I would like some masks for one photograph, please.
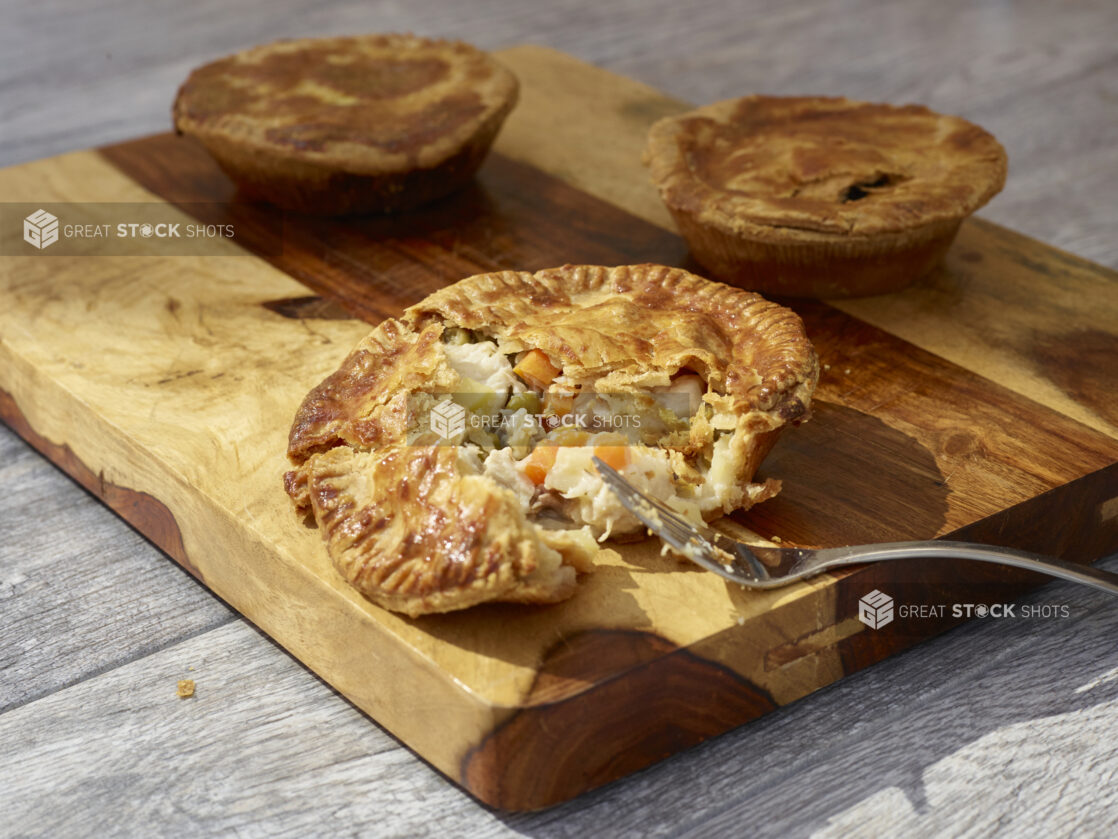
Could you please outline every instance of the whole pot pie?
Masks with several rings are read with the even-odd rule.
[[[247,50],[195,69],[179,91],[173,109],[175,129],[197,138],[244,193],[291,210],[327,215],[408,210],[449,193],[464,185],[480,165],[506,116],[517,100],[518,84],[512,73],[487,54],[463,42],[424,39],[409,35],[373,35],[284,41]]]
[[[877,294],[900,289],[928,273],[946,253],[963,219],[985,203],[1003,187],[1008,166],[1005,151],[991,134],[959,117],[940,115],[918,104],[899,107],[834,98],[750,96],[721,102],[658,121],[651,129],[644,158],[653,179],[697,260],[717,278],[766,293],[795,296],[835,297]]]
[[[484,601],[555,602],[574,593],[577,573],[589,571],[604,539],[642,538],[645,531],[605,486],[590,459],[597,455],[641,488],[698,522],[750,506],[778,492],[778,481],[752,482],[755,471],[783,427],[806,420],[818,373],[818,361],[798,315],[755,294],[712,282],[683,270],[653,264],[617,267],[569,266],[532,273],[510,271],[472,276],[439,291],[373,330],[331,375],[305,397],[291,429],[288,454],[295,466],[284,482],[300,513],[314,515],[337,571],[375,604],[412,615],[465,608]]]

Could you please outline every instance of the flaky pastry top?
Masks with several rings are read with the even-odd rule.
[[[175,126],[182,133],[236,142],[244,146],[362,174],[382,174],[436,166],[451,156],[491,120],[502,118],[516,101],[518,86],[515,76],[489,55],[463,42],[424,39],[409,35],[372,35],[281,41],[240,52],[196,69],[181,87],[174,106]]]
[[[290,433],[289,455],[297,464],[311,454],[341,444],[365,449],[402,442],[407,430],[407,390],[454,387],[454,379],[442,359],[440,336],[448,325],[478,330],[495,338],[506,352],[539,348],[557,363],[572,385],[592,383],[599,392],[622,392],[667,384],[672,376],[685,368],[701,375],[722,398],[726,411],[743,418],[766,415],[772,420],[757,427],[760,431],[805,418],[818,374],[818,360],[797,314],[748,291],[713,282],[678,268],[647,264],[613,267],[571,265],[532,273],[511,271],[476,275],[446,287],[373,330],[333,374],[306,397]]]
[[[667,205],[727,231],[777,239],[870,235],[900,232],[924,225],[959,220],[987,202],[1004,184],[1007,168],[1005,150],[991,134],[959,117],[941,115],[919,105],[893,106],[852,101],[844,98],[751,96],[720,102],[659,121],[652,127],[644,159]]]

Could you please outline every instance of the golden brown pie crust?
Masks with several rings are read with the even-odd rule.
[[[176,131],[197,137],[244,192],[291,210],[330,215],[395,211],[421,205],[461,187],[478,168],[517,96],[517,79],[492,57],[463,42],[431,40],[407,35],[363,36],[283,41],[246,50],[196,69],[179,90],[173,109]]]
[[[1003,188],[1007,166],[1005,151],[992,135],[961,118],[941,115],[917,105],[897,107],[832,98],[750,96],[721,102],[655,123],[644,156],[653,180],[698,260],[720,279],[774,294],[805,296],[844,296],[880,293],[903,287],[929,271],[945,253],[962,220]]]
[[[558,362],[569,380],[592,382],[603,392],[667,384],[683,368],[699,373],[719,392],[719,404],[737,418],[741,468],[736,478],[746,489],[743,506],[772,495],[777,483],[749,485],[756,468],[784,425],[807,419],[819,364],[798,315],[755,294],[709,281],[680,269],[656,265],[616,266],[569,266],[532,273],[511,271],[473,276],[451,285],[375,328],[330,376],[306,396],[292,426],[287,454],[295,466],[284,483],[300,511],[314,514],[338,572],[375,603],[412,614],[463,608],[488,600],[547,602],[562,599],[574,592],[574,571],[588,570],[592,554],[562,531],[547,531],[528,520],[518,498],[489,478],[462,471],[456,447],[408,445],[410,392],[453,393],[458,375],[448,366],[440,337],[451,325],[501,336],[503,351],[539,349]]]
[[[592,571],[588,556],[576,545],[569,545],[563,532],[544,531],[529,522],[516,494],[478,475],[463,475],[457,461],[458,447],[444,446],[415,447],[399,446],[364,452],[343,445],[309,459],[292,477],[300,484],[288,490],[313,513],[337,570],[349,583],[378,605],[413,616],[462,609],[488,601],[548,603],[564,600],[576,591],[576,572]],[[550,548],[563,558],[546,559]]]

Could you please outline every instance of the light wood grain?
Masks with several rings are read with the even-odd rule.
[[[830,92],[880,99],[925,101],[990,126],[1007,144],[1014,162],[1010,184],[983,215],[1114,268],[1118,150],[1113,109],[1115,5],[1108,3],[1006,5],[895,3],[885,8],[871,4],[683,5],[668,2],[530,4],[501,1],[451,5],[423,0],[400,5],[273,3],[142,3],[120,0],[96,5],[5,3],[0,31],[6,70],[0,93],[0,162],[8,164],[164,129],[172,92],[191,65],[276,36],[391,28],[458,35],[490,47],[536,39],[631,75],[688,101],[706,101],[739,93],[743,86],[779,93]],[[63,805],[91,820],[108,807],[119,817],[106,832],[132,835],[145,825],[189,826],[198,832],[282,833],[314,813],[327,825],[335,812],[356,832],[425,834],[453,824],[456,832],[486,835],[678,834],[685,826],[696,834],[725,812],[732,836],[748,823],[756,835],[806,835],[836,819],[836,833],[890,834],[903,830],[977,835],[996,812],[1004,833],[1105,834],[1118,809],[1112,778],[1118,757],[1094,747],[1115,741],[1116,714],[1101,702],[1098,713],[1072,712],[1071,727],[1059,724],[1067,688],[1116,664],[1107,647],[1080,643],[1085,632],[1118,633],[1113,609],[1099,608],[1035,633],[988,622],[959,630],[681,757],[541,816],[510,818],[508,827],[471,801],[422,800],[445,785],[424,764],[399,752],[387,778],[360,768],[338,783],[318,784],[323,766],[310,758],[317,736],[286,729],[283,779],[224,745],[276,720],[315,714],[327,702],[345,704],[304,671],[268,682],[274,704],[210,718],[202,736],[213,744],[210,760],[196,760],[186,775],[172,762],[144,767],[162,780],[143,797],[130,795],[129,780],[113,784],[111,764],[99,763]],[[63,566],[88,549],[94,556],[130,531],[111,515],[102,515],[79,540],[60,532],[45,548],[37,518],[9,515],[20,495],[0,496],[0,521],[10,553],[42,552]],[[63,691],[50,714],[23,716],[24,730],[48,741],[52,717],[87,713],[90,727],[105,726],[108,742],[121,719],[136,720],[128,754],[142,754],[167,717],[164,705],[106,711],[88,695]],[[57,769],[27,789],[46,797],[62,776],[90,763],[82,751],[53,749],[30,762]],[[54,809],[29,800],[4,832],[41,835]],[[1051,714],[1028,723],[1027,737],[1013,736],[1020,718],[1002,698],[1014,690]],[[64,586],[36,590],[25,612],[46,615],[70,602]],[[178,571],[162,579],[159,603],[196,597],[196,583]],[[965,786],[939,784],[931,802],[920,780],[930,767],[968,772]],[[803,801],[803,778],[818,779],[830,769],[831,791],[788,814],[787,800]],[[43,476],[44,503],[70,498],[72,484],[49,469]],[[272,647],[261,637],[235,652],[240,661],[260,659]],[[694,779],[724,776],[742,784],[710,793]],[[858,744],[869,735],[881,745],[871,763],[860,762]],[[893,748],[893,740],[916,728],[924,733],[915,747]],[[199,639],[207,651],[232,649],[227,635]],[[245,809],[228,787],[251,791],[261,808]],[[1048,785],[1063,792],[1071,807],[1036,794]],[[126,595],[120,586],[98,593],[107,607]],[[187,809],[179,806],[184,782],[200,792]],[[6,656],[18,639],[4,632],[0,645]],[[62,834],[87,834],[76,817]],[[425,829],[432,810],[449,820]],[[67,664],[53,655],[35,670]],[[913,689],[934,680],[940,690]],[[962,708],[969,721],[954,726]]]

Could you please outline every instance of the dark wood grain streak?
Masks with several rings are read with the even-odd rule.
[[[1063,333],[1056,335],[1034,332],[1022,349],[1033,361],[1038,371],[1079,403],[1087,407],[1112,424],[1118,425],[1118,336],[1095,329],[1084,329],[1073,326]]]
[[[119,486],[104,480],[103,474],[96,474],[65,444],[60,445],[41,436],[31,425],[10,393],[0,388],[0,419],[29,444],[88,491],[98,497],[123,519],[171,557],[200,581],[205,582],[199,570],[191,561],[184,547],[182,535],[175,517],[163,502],[147,493]]]
[[[524,706],[466,756],[461,774],[468,789],[486,803],[508,810],[539,810],[631,773],[778,707],[772,697],[731,671],[649,632],[588,631],[563,641],[546,655]]]
[[[418,211],[396,215],[324,219],[283,212],[273,207],[244,200],[199,145],[187,138],[163,134],[100,149],[103,156],[147,189],[193,214],[205,213],[204,222],[235,224],[238,243],[362,318],[374,323],[392,316],[441,287],[471,274],[502,270],[536,270],[564,263],[614,264],[620,261],[676,263],[687,253],[681,241],[646,223],[638,223],[626,212],[572,188],[538,170],[495,154],[486,162],[473,185]]]
[[[334,300],[328,299],[315,295],[308,295],[265,301],[264,307],[284,317],[299,320],[329,320],[350,319],[355,317]]]
[[[826,305],[800,301],[790,303],[802,317],[825,365],[816,394],[815,420],[785,434],[763,465],[761,475],[781,478],[785,486],[780,496],[737,517],[757,531],[809,546],[939,537],[1110,465],[1118,458],[1118,442],[1031,400]],[[872,485],[872,503],[866,495]]]

